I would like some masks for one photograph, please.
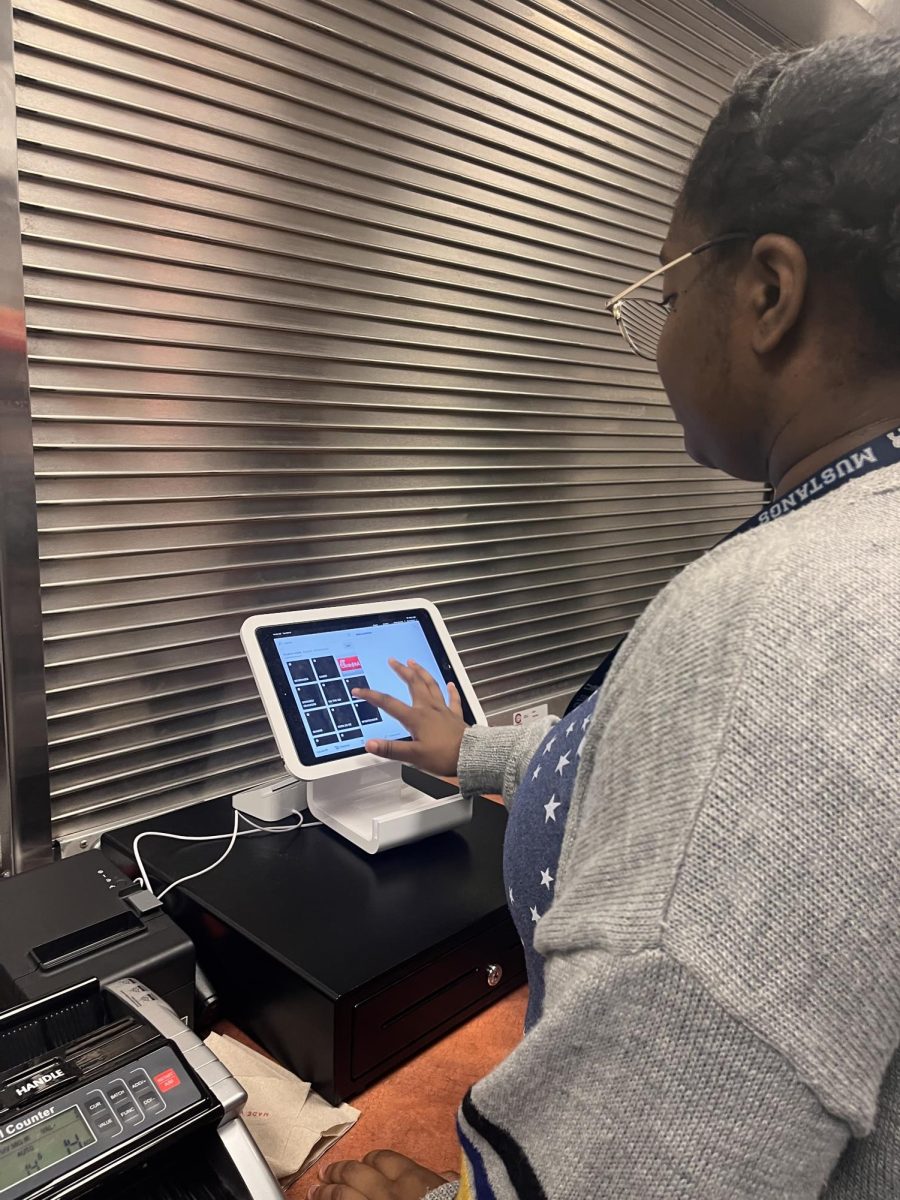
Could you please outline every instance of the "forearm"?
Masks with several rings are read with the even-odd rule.
[[[511,805],[515,792],[534,753],[549,728],[555,723],[556,719],[548,717],[521,727],[503,726],[492,728],[481,726],[470,727],[465,733],[460,751],[458,772],[461,792],[467,796],[500,793],[507,807]]]

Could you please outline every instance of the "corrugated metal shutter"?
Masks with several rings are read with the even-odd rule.
[[[700,0],[454,0],[26,0],[15,5],[22,215],[41,545],[55,833],[65,841],[118,820],[231,790],[273,775],[274,750],[236,635],[250,612],[387,595],[429,595],[444,609],[489,714],[568,693],[666,580],[751,510],[760,492],[689,464],[654,371],[626,352],[600,300],[647,269],[657,252],[686,157],[738,68],[763,46]]]

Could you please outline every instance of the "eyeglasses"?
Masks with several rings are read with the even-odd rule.
[[[654,270],[615,296],[605,304],[604,310],[611,312],[628,347],[641,358],[656,362],[659,341],[675,300],[669,298],[658,301],[645,298],[629,298],[635,292],[668,270],[709,249],[730,241],[747,238],[749,234],[742,232],[734,232],[711,239],[672,261]]]

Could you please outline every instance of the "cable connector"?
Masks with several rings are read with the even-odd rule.
[[[140,916],[145,916],[152,912],[162,909],[162,901],[153,894],[145,889],[139,889],[126,895],[123,900]]]

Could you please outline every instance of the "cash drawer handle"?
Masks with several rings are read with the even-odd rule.
[[[501,965],[497,964],[489,964],[486,969],[487,971],[487,980],[488,986],[492,988],[497,986],[501,981],[503,974],[503,969]]]

